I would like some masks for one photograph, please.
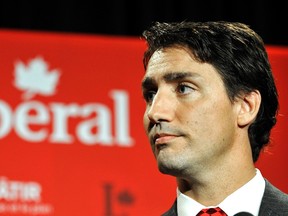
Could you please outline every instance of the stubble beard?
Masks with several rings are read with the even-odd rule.
[[[167,156],[165,157],[161,157],[157,159],[158,165],[158,169],[162,174],[171,175],[177,177],[182,176],[185,169],[185,163],[177,158],[172,158]]]

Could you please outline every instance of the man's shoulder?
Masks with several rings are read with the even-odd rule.
[[[176,199],[172,206],[168,211],[161,215],[162,216],[177,216],[177,201]]]
[[[267,201],[275,202],[273,201],[277,200],[277,202],[283,203],[287,205],[288,207],[288,194],[285,193],[278,188],[276,187],[272,184],[266,179],[265,180],[265,190],[263,199],[267,199]]]
[[[265,189],[261,205],[260,210],[260,211],[264,212],[263,211],[277,212],[276,215],[288,215],[288,194],[285,193],[278,188],[273,185],[266,179],[265,180]]]

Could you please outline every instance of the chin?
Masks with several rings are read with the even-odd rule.
[[[177,174],[178,174],[180,170],[179,167],[175,166],[175,163],[171,161],[168,162],[167,160],[165,161],[159,161],[158,159],[158,170],[163,174],[171,175],[173,176],[177,176]]]

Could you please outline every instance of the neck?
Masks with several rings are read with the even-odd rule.
[[[186,195],[205,206],[216,206],[224,200],[228,196],[251,180],[256,174],[256,170],[253,162],[251,158],[247,156],[247,158],[243,155],[250,155],[246,153],[241,155],[241,157],[229,157],[221,162],[217,163],[214,167],[204,168],[203,170],[199,170],[197,173],[193,173],[193,175],[182,177],[177,178],[177,182],[179,190]]]

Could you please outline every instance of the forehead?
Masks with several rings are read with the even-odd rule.
[[[176,66],[179,68],[183,62],[187,62],[193,63],[194,59],[193,55],[189,52],[189,50],[183,47],[170,47],[172,48],[168,48],[160,49],[154,52],[149,61],[147,67],[146,73],[157,70],[157,71],[162,68],[163,69],[174,66],[175,68]]]
[[[185,77],[190,77],[197,78],[209,81],[216,80],[222,81],[220,75],[216,69],[212,65],[207,63],[203,63],[196,60],[193,55],[187,48],[183,47],[171,47],[156,51],[151,57],[148,63],[144,79],[154,79],[152,80],[164,79],[169,74],[174,74],[178,73],[181,74],[185,74]]]

